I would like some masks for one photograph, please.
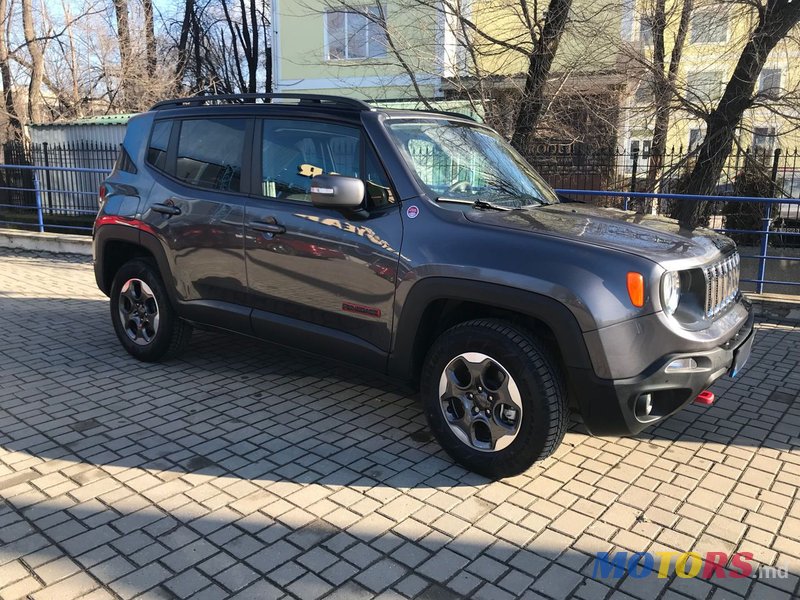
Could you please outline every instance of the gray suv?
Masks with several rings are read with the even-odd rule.
[[[163,102],[130,121],[115,169],[103,185],[94,232],[95,275],[100,289],[110,296],[111,319],[122,346],[137,359],[157,362],[185,349],[194,325],[217,327],[337,359],[418,384],[426,417],[443,448],[463,466],[493,478],[517,474],[554,452],[565,434],[570,406],[580,413],[587,428],[595,435],[634,434],[680,409],[725,373],[735,374],[748,358],[753,340],[753,317],[738,288],[739,259],[734,242],[707,229],[686,230],[669,219],[563,201],[497,133],[460,115],[376,108],[354,99],[313,95],[200,96]]]

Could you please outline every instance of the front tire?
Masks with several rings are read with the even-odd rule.
[[[161,277],[154,265],[146,259],[134,259],[122,266],[116,274],[112,284],[110,296],[110,310],[112,322],[118,338],[127,352],[139,360],[147,362],[155,362],[176,356],[185,349],[191,336],[192,329],[190,325],[178,317],[169,299]]]
[[[527,329],[507,321],[496,319],[479,319],[459,324],[444,332],[433,344],[426,359],[421,378],[421,395],[428,423],[444,450],[456,461],[470,470],[494,479],[520,474],[535,463],[551,455],[562,441],[568,423],[568,412],[562,379],[552,356]]]

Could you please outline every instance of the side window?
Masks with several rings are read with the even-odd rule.
[[[368,208],[373,209],[380,209],[395,204],[396,200],[387,175],[380,163],[374,150],[370,144],[367,144],[366,159],[366,174],[365,181],[367,193]]]
[[[261,196],[304,202],[311,202],[310,191],[312,177],[319,174],[336,174],[359,178],[360,148],[361,132],[356,128],[328,123],[294,120],[276,120],[263,120],[262,135],[262,153]]]
[[[242,158],[246,123],[244,119],[188,119],[181,121],[176,164],[176,177],[192,185],[210,189],[233,192],[240,192]]]
[[[147,156],[147,162],[159,170],[166,171],[166,158],[172,125],[172,121],[157,121],[154,126],[151,135]]]

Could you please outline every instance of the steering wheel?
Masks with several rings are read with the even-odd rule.
[[[447,188],[447,193],[452,193],[457,192],[462,193],[467,192],[471,190],[472,186],[470,182],[465,180],[459,180],[454,183]]]

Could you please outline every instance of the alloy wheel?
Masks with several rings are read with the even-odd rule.
[[[158,303],[152,290],[148,284],[139,278],[131,278],[125,282],[120,291],[118,305],[119,314],[123,328],[128,338],[136,344],[144,346],[150,344],[157,334],[160,320]]]
[[[514,441],[519,433],[523,410],[520,392],[509,372],[496,360],[484,354],[476,352],[466,352],[458,355],[449,362],[441,374],[439,385],[439,399],[441,410],[451,430],[460,441],[477,450],[485,452],[495,452],[505,448]]]

